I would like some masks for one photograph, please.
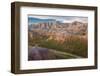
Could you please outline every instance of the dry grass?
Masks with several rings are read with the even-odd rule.
[[[87,57],[87,54],[88,50],[87,52],[88,44],[87,37],[85,34],[84,36],[78,35],[69,35],[71,36],[66,36],[65,40],[63,42],[61,41],[56,41],[55,39],[47,40],[48,37],[41,37],[43,36],[39,37],[34,37],[31,39],[29,39],[29,46],[35,46],[33,45],[38,44],[38,46],[52,49],[60,51],[63,51],[67,53],[67,52],[70,53],[83,57]]]

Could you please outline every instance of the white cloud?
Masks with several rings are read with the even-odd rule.
[[[64,20],[61,22],[66,23],[72,23],[74,21],[70,20]]]
[[[72,21],[77,21],[85,23],[88,23],[88,18],[76,18]]]
[[[63,16],[65,17],[59,16],[53,16],[41,15],[30,15],[27,17],[33,17],[43,19],[57,19],[55,20],[60,21],[64,23],[69,23],[75,21],[83,22],[84,23],[88,23],[88,18],[86,17],[81,17],[69,16]]]

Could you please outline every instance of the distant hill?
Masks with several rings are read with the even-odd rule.
[[[70,23],[64,23],[60,21],[58,21],[55,19],[46,19],[31,17],[28,18],[28,24],[29,22],[28,26],[29,24],[28,29],[29,31],[33,31],[36,32],[37,31],[39,33],[45,33],[43,34],[47,33],[51,33],[49,32],[56,33],[54,32],[58,33],[62,33],[68,35],[66,34],[77,35],[82,35],[87,34],[87,29],[88,23],[84,23],[79,21],[74,21]]]

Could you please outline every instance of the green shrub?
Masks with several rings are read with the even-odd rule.
[[[65,42],[61,43],[57,42],[58,41],[51,39],[53,40],[47,40],[48,37],[46,37],[42,36],[44,37],[40,36],[38,37],[33,37],[31,40],[29,37],[29,46],[33,46],[37,44],[38,46],[47,48],[52,49],[59,50],[57,51],[62,51],[70,53],[83,57],[87,57],[87,39],[76,37],[78,36],[70,36],[66,38]]]

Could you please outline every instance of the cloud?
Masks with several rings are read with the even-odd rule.
[[[60,21],[64,23],[69,23],[75,21],[83,22],[84,23],[88,23],[88,17],[75,16],[55,16],[51,15],[53,16],[47,15],[30,15],[27,17],[32,17],[42,19],[54,19],[58,21]]]

